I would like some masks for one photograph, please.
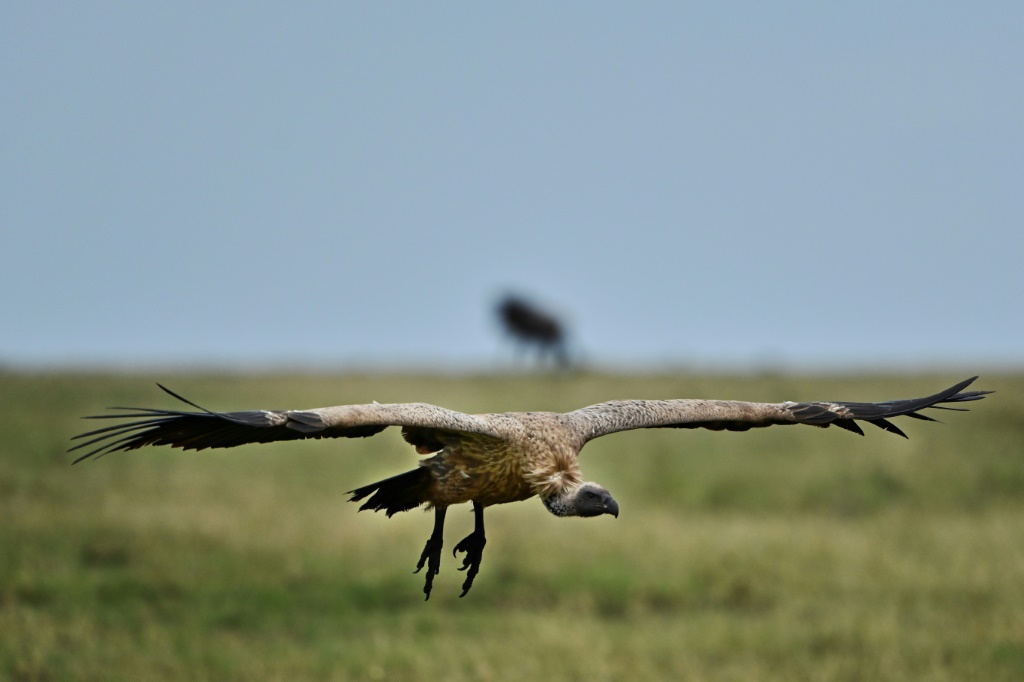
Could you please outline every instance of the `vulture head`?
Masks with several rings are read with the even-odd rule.
[[[619,513],[619,506],[606,489],[597,483],[585,482],[560,494],[556,494],[544,499],[544,504],[551,513],[560,517],[592,517],[604,514],[610,514],[617,517]]]

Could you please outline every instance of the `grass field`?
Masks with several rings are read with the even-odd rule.
[[[0,373],[0,680],[649,680],[1024,680],[1024,376],[983,376],[977,387],[999,391],[965,413],[935,413],[945,424],[899,420],[910,441],[871,428],[864,439],[837,429],[781,427],[744,433],[660,430],[617,434],[592,442],[583,453],[584,475],[607,486],[622,506],[621,518],[557,520],[535,500],[488,510],[488,548],[472,593],[458,600],[462,577],[448,551],[430,601],[422,602],[422,576],[411,574],[432,520],[419,511],[390,518],[356,511],[344,491],[411,467],[416,457],[394,429],[372,439],[278,444],[194,453],[155,447],[70,466],[69,437],[93,425],[77,419],[112,405],[172,405],[153,383],[158,380],[212,409],[297,408],[352,402],[428,401],[471,412],[535,409],[565,410],[612,398],[711,397],[774,401],[827,399],[874,400],[926,395],[964,378],[958,375],[853,377],[656,375],[460,376],[113,375]],[[447,547],[469,532],[472,515],[453,508],[447,530]]]

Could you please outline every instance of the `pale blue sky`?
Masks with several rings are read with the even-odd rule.
[[[597,365],[930,366],[1024,365],[1024,5],[1018,2],[696,3],[519,2],[513,3],[219,3],[21,2],[0,6],[2,147],[0,151],[0,364],[161,364],[486,366],[507,361],[489,309],[505,289],[523,291],[568,317],[575,346]]]

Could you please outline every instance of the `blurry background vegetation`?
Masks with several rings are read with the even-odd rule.
[[[429,401],[463,411],[566,410],[613,398],[707,397],[758,400],[877,400],[928,395],[965,377],[958,375],[829,376],[648,374],[474,375],[198,375],[0,373],[0,678],[14,680],[348,680],[653,679],[734,680],[1024,680],[1024,376],[982,376],[976,387],[999,391],[966,413],[934,412],[945,424],[899,420],[910,441],[871,428],[864,439],[836,429],[778,428],[741,433],[659,430],[618,434],[591,442],[583,452],[584,475],[609,487],[623,509],[620,519],[558,520],[535,500],[493,508],[488,515],[488,544],[480,575],[467,598],[457,599],[462,578],[448,550],[430,602],[422,602],[422,576],[410,574],[430,529],[431,518],[416,511],[391,518],[355,511],[344,491],[413,466],[416,457],[393,428],[369,440],[288,443],[195,453],[156,447],[70,466],[69,437],[94,425],[77,419],[112,405],[171,406],[153,383],[158,380],[210,409],[298,408],[355,402]],[[457,508],[448,516],[447,548],[470,530],[471,515]]]

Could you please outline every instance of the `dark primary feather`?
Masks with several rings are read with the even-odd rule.
[[[98,443],[102,444],[78,457],[74,463],[93,456],[102,456],[111,452],[133,450],[148,445],[169,445],[186,449],[226,448],[246,444],[316,438],[353,437],[369,437],[385,429],[387,425],[362,425],[345,428],[325,429],[313,413],[262,411],[258,410],[223,413],[215,412],[202,407],[158,384],[162,390],[181,401],[200,410],[196,412],[130,407],[114,407],[109,409],[125,411],[117,414],[90,416],[86,419],[134,419],[132,421],[98,429],[78,435],[73,439],[89,439],[68,450],[75,451]]]
[[[918,411],[929,408],[964,411],[965,408],[946,407],[942,404],[968,402],[981,399],[993,391],[967,391],[963,390],[979,377],[975,376],[931,396],[922,398],[895,400],[876,403],[850,402],[827,402],[799,403],[788,406],[789,411],[796,417],[796,422],[824,427],[831,425],[862,435],[863,431],[854,420],[861,420],[906,438],[906,434],[888,419],[893,417],[904,416],[927,421],[939,421]]]

